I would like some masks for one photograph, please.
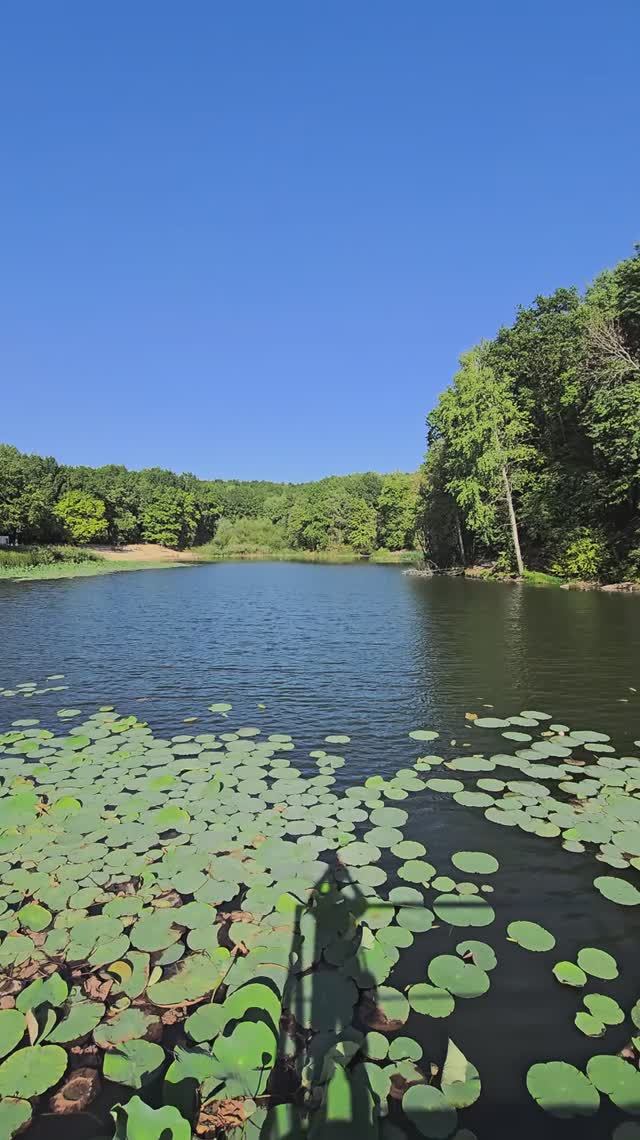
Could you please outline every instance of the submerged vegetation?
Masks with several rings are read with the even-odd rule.
[[[619,755],[606,734],[555,723],[548,713],[530,709],[504,718],[466,714],[469,733],[499,735],[501,750],[450,756],[431,727],[409,731],[407,763],[390,780],[376,774],[353,786],[343,779],[349,735],[329,734],[317,749],[300,756],[290,735],[235,725],[230,700],[209,705],[210,729],[159,738],[147,723],[106,706],[89,715],[72,706],[59,709],[54,730],[23,714],[1,735],[0,838],[0,1135],[12,1138],[41,1113],[88,1113],[101,1134],[134,1140],[204,1137],[384,1136],[471,1137],[475,1106],[482,1106],[482,1057],[467,1058],[446,1025],[459,1003],[487,994],[508,940],[522,953],[548,957],[550,1003],[555,985],[576,987],[575,1032],[602,1040],[583,1069],[561,1060],[533,1062],[524,1076],[532,1107],[562,1118],[593,1115],[609,1102],[615,1125],[640,1114],[640,1009],[625,1009],[605,990],[620,968],[606,946],[580,946],[573,961],[557,959],[557,932],[528,919],[524,893],[520,920],[501,922],[500,862],[491,852],[461,849],[441,868],[430,862],[426,844],[404,835],[413,796],[451,797],[461,810],[483,810],[486,820],[563,846],[566,859],[593,855],[604,867],[592,886],[611,906],[640,906],[640,755]],[[0,691],[0,696],[32,710],[39,694],[64,690],[60,674]],[[394,984],[396,964],[415,941],[423,963],[406,985]],[[607,1028],[627,1023],[629,1044],[621,1055],[607,1054]],[[445,1026],[444,1037],[435,1037],[429,1026]]]

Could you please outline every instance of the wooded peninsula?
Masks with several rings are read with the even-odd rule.
[[[482,562],[503,573],[521,573],[527,568],[571,579],[640,580],[640,245],[634,255],[600,274],[583,294],[576,288],[561,288],[518,310],[514,322],[462,355],[459,369],[427,418],[427,455],[419,471],[332,476],[309,483],[204,479],[155,467],[133,472],[120,464],[92,467],[62,465],[53,458],[24,454],[10,444],[0,444],[0,531],[13,545],[0,553],[5,568],[20,555],[35,564],[50,544],[61,544],[62,559],[67,545],[151,543],[182,550],[195,548],[212,557],[284,556],[293,552],[340,557],[374,555],[383,560],[393,552],[407,552],[438,568]]]

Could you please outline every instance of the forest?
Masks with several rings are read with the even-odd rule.
[[[419,550],[429,566],[485,564],[505,573],[534,569],[569,578],[640,579],[640,248],[633,255],[600,274],[585,292],[563,287],[518,311],[512,324],[461,355],[459,369],[427,418],[426,457],[418,472],[349,474],[301,484],[199,478],[154,467],[136,472],[115,464],[96,468],[62,465],[52,458],[25,454],[8,444],[0,445],[0,532],[18,544],[153,542],[180,549],[203,545],[216,555],[345,550],[364,556],[376,551]]]

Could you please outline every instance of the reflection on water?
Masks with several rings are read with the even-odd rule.
[[[226,564],[44,583],[0,584],[1,684],[8,685],[62,672],[70,691],[0,702],[2,728],[17,716],[38,716],[50,724],[62,703],[89,710],[106,703],[147,718],[159,734],[181,731],[184,716],[201,716],[199,731],[212,726],[206,707],[215,700],[233,703],[228,725],[253,723],[265,731],[290,732],[303,748],[318,748],[327,733],[346,733],[353,737],[338,777],[343,787],[375,772],[390,774],[416,757],[406,733],[420,725],[440,731],[444,747],[495,748],[463,715],[490,705],[502,716],[527,708],[546,710],[560,723],[607,731],[624,752],[640,737],[639,690],[640,598],[436,578],[429,581],[404,575],[395,567],[264,564]],[[628,1010],[640,993],[637,959],[639,919],[593,892],[592,880],[602,867],[589,856],[569,856],[557,843],[491,824],[482,814],[426,790],[411,796],[406,837],[424,842],[430,859],[446,874],[452,852],[463,849],[492,851],[502,865],[493,882],[497,922],[481,936],[496,946],[501,961],[487,996],[458,1004],[446,1027],[413,1013],[404,1031],[423,1045],[425,1055],[441,1064],[449,1031],[481,1072],[484,1097],[467,1115],[480,1137],[507,1134],[515,1123],[522,1135],[538,1135],[541,1118],[524,1089],[524,1073],[534,1061],[559,1058],[582,1066],[599,1047],[577,1032],[572,1021],[582,1002],[577,992],[552,981],[554,961],[574,958],[581,946],[602,945],[617,957],[621,975],[605,989]],[[402,954],[392,983],[399,988],[424,979],[429,956],[453,951],[463,933],[441,925]],[[538,920],[553,931],[559,943],[551,954],[531,954],[504,940],[505,926],[514,919]],[[608,1136],[611,1122],[599,1114],[597,1120],[570,1124],[542,1118],[546,1136]],[[608,1029],[601,1051],[616,1052],[630,1036],[629,1025]]]

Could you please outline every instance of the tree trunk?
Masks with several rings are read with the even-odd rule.
[[[502,470],[502,475],[509,516],[513,545],[515,554],[518,572],[521,577],[524,575],[524,566],[521,551],[516,517],[513,502],[511,486],[506,466],[503,463]]]
[[[456,511],[455,515],[456,519],[456,526],[458,542],[463,566],[466,566],[466,557],[463,536],[458,512]]]

